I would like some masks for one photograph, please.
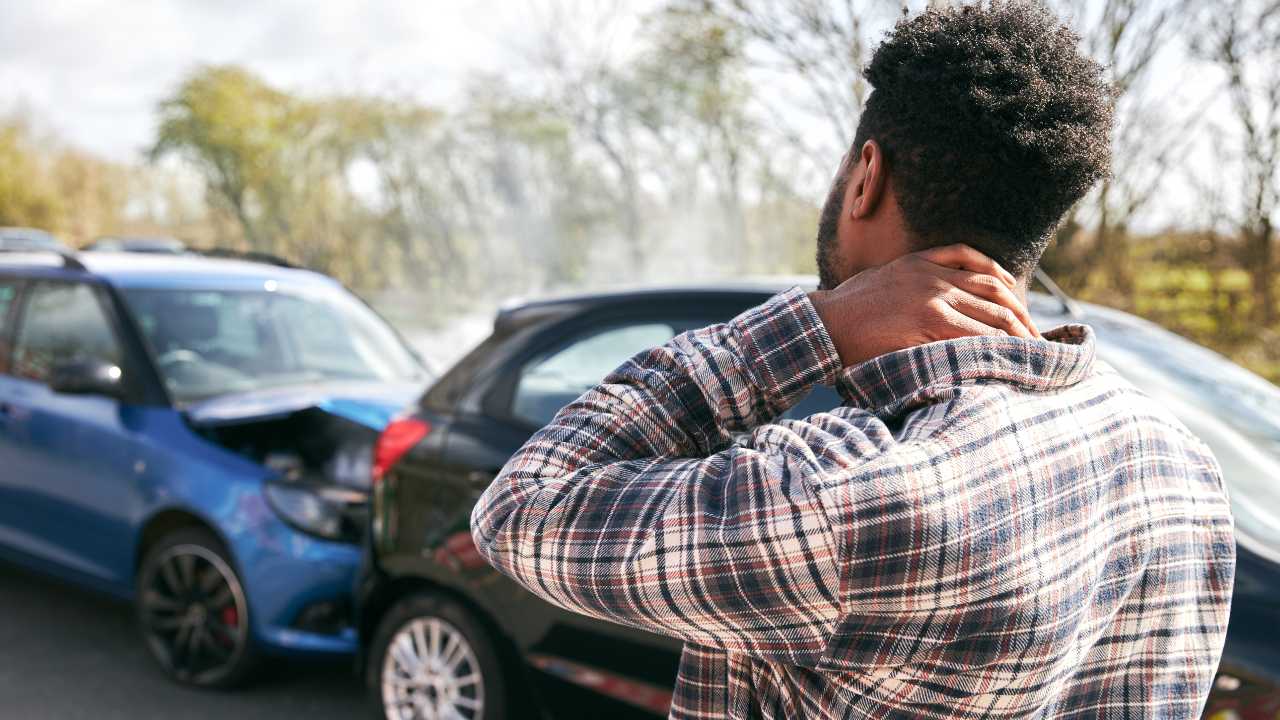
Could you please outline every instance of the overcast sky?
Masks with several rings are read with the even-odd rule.
[[[69,143],[115,160],[135,161],[154,136],[156,106],[190,70],[202,63],[239,63],[284,90],[306,93],[361,92],[409,97],[444,106],[472,72],[511,70],[535,32],[531,22],[538,6],[562,0],[419,0],[415,1],[277,0],[0,0],[0,113],[19,109]],[[1202,73],[1190,73],[1182,62],[1162,60],[1154,81],[1174,95],[1202,96],[1209,90]],[[1156,225],[1185,216],[1196,205],[1183,183],[1174,178],[1156,200],[1157,210],[1146,220]],[[633,14],[653,5],[653,0],[578,0],[582,6],[623,7]],[[605,42],[625,44],[626,37]]]
[[[396,2],[324,2],[292,0],[0,0],[0,111],[20,109],[73,144],[117,160],[134,160],[154,135],[154,106],[194,67],[202,63],[241,63],[281,88],[306,91],[359,90],[417,97],[438,103],[448,97],[470,70],[493,70],[504,56],[503,37],[511,22],[510,8],[522,5],[521,0],[489,0]]]

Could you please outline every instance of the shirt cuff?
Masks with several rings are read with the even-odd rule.
[[[788,408],[801,399],[814,384],[832,385],[841,367],[839,356],[830,337],[805,291],[795,287],[740,315],[733,322],[739,331],[747,367],[756,377],[757,384],[775,405]]]

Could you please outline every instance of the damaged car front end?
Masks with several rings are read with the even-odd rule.
[[[231,554],[239,561],[254,636],[260,645],[275,652],[346,653],[355,649],[356,637],[351,624],[350,593],[367,527],[374,443],[391,418],[420,392],[427,379],[425,368],[398,335],[366,306],[340,288],[288,283],[282,279],[240,286],[127,288],[121,294],[135,317],[158,372],[183,421],[194,436],[252,468],[260,496],[252,500],[253,511],[224,515]]]
[[[197,437],[258,467],[261,504],[271,512],[250,512],[243,517],[257,521],[245,527],[243,547],[237,553],[255,560],[244,568],[249,595],[261,621],[259,633],[265,644],[277,649],[332,653],[348,653],[354,648],[350,601],[351,577],[358,566],[369,515],[369,485],[374,444],[382,428],[413,395],[417,385],[353,385],[293,387],[221,397],[194,405],[183,413],[185,423]]]
[[[270,474],[264,485],[264,496],[276,514],[296,530],[325,539],[359,544],[366,530],[373,448],[379,434],[397,410],[412,398],[416,385],[356,387],[316,387],[290,388],[247,396],[234,395],[207,401],[189,409],[184,416],[193,430],[205,439],[263,466]]]

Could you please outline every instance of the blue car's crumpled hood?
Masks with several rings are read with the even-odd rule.
[[[421,385],[410,383],[384,383],[355,382],[351,383],[325,383],[289,386],[220,396],[195,403],[185,408],[184,412],[189,422],[196,426],[207,427],[279,418],[313,407],[377,431],[381,430],[398,413],[417,398],[422,389]]]

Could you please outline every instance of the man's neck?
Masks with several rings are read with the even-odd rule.
[[[1027,276],[1015,278],[1017,281],[1013,290],[1018,299],[1025,307],[1028,303],[1028,298],[1029,288],[1032,276],[1028,275]]]

